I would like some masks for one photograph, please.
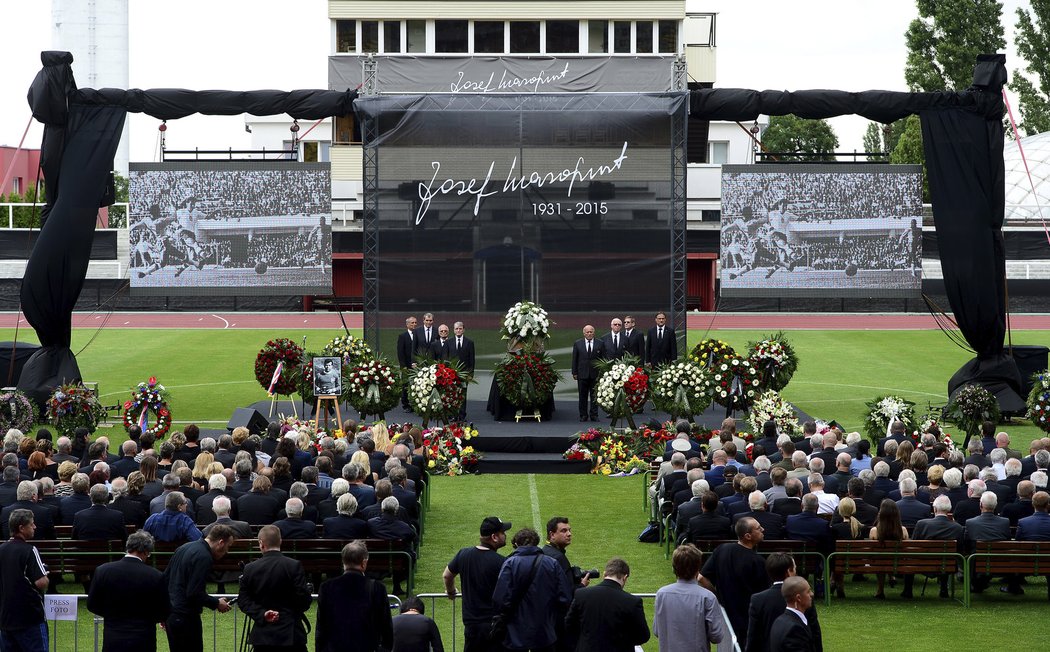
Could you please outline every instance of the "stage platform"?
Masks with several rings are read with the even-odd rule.
[[[480,435],[471,443],[482,455],[478,473],[587,473],[590,469],[590,463],[562,459],[561,455],[574,441],[579,432],[595,426],[608,427],[611,420],[601,416],[597,422],[579,422],[577,401],[556,395],[552,419],[538,423],[532,419],[497,421],[486,410],[486,401],[473,399],[467,401],[467,422],[472,423]],[[693,420],[708,429],[717,429],[726,415],[726,409],[715,404]],[[399,406],[386,414],[387,423],[421,423],[416,415],[404,411]],[[661,423],[669,419],[669,415],[652,411],[651,406],[645,413],[635,415],[635,424],[640,427],[651,419]],[[293,412],[291,401],[281,400],[275,408],[274,415],[292,416]],[[295,409],[301,417],[312,419],[314,406],[295,401]],[[260,401],[249,407],[257,410],[265,417],[269,414],[270,401]],[[358,412],[343,404],[341,411],[343,418],[359,418]],[[800,421],[811,417],[796,410]]]

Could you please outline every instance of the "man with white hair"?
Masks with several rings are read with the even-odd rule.
[[[761,455],[754,461],[753,466],[758,490],[764,492],[772,486],[772,482],[770,474],[771,462],[769,458],[765,455]]]
[[[958,468],[948,468],[944,473],[942,480],[947,490],[947,496],[950,500],[952,505],[952,511],[954,512],[956,505],[962,500],[966,499],[966,487],[962,485],[963,472]]]
[[[934,516],[917,522],[912,533],[912,540],[940,540],[961,542],[964,534],[964,529],[962,525],[952,521],[949,517],[952,507],[950,499],[944,494],[936,498],[933,503]],[[948,587],[948,574],[942,574],[938,576],[941,598],[949,598]],[[912,592],[913,575],[906,575],[904,593],[910,596]]]
[[[810,471],[808,467],[809,463],[809,459],[804,452],[796,450],[792,455],[791,461],[794,468],[786,473],[788,478],[797,478],[802,479],[808,477]]]
[[[989,456],[991,463],[990,468],[996,472],[997,480],[1001,480],[1006,477],[1005,464],[1008,456],[1006,450],[1002,448],[997,448],[992,450]]]
[[[305,505],[302,499],[297,497],[286,499],[285,508],[286,517],[272,523],[279,528],[283,540],[298,539],[310,539],[316,537],[316,523],[303,518]]]
[[[675,528],[679,541],[684,540],[689,521],[692,517],[697,516],[702,512],[702,495],[709,490],[709,486],[706,480],[701,477],[696,479],[690,484],[692,498],[678,506]]]
[[[210,477],[208,483],[209,491],[199,497],[196,501],[196,523],[199,525],[207,525],[215,521],[216,515],[212,508],[213,502],[217,497],[224,496],[229,497],[227,490],[227,482],[225,477],[219,473]],[[236,518],[236,510],[231,514]]]
[[[202,536],[207,536],[211,529],[216,525],[222,525],[228,528],[234,532],[236,538],[241,539],[248,539],[252,538],[252,532],[251,527],[246,521],[234,520],[230,515],[232,510],[233,502],[228,496],[217,496],[210,506],[216,517],[215,520],[202,531]]]
[[[32,481],[21,481],[16,488],[16,501],[0,510],[0,529],[3,539],[7,540],[11,536],[9,526],[10,515],[16,509],[24,509],[32,511],[36,528],[32,538],[39,540],[52,540],[56,538],[54,521],[51,509],[39,503],[39,491],[36,483]]]
[[[1017,487],[1022,478],[1022,464],[1021,460],[1014,458],[1008,458],[1004,464],[1005,478],[1000,480],[1000,484],[1009,487],[1014,496],[1017,492]]]
[[[332,481],[330,489],[331,493],[329,497],[321,501],[317,505],[317,520],[322,523],[326,519],[338,515],[337,501],[340,496],[349,492],[349,482],[343,478],[337,478]]]
[[[1032,474],[1030,479],[1035,487],[1035,491],[1046,491],[1048,483],[1048,474],[1043,471],[1037,471]]]
[[[785,538],[785,519],[782,515],[770,512],[765,495],[758,489],[748,494],[747,501],[750,511],[734,514],[732,518],[733,525],[742,518],[754,518],[763,528],[765,538],[769,540],[779,540]]]
[[[809,495],[816,496],[818,503],[817,514],[834,514],[838,506],[839,498],[836,494],[825,491],[825,484],[823,476],[817,473],[812,473],[809,477],[808,481],[809,485]]]
[[[896,503],[900,511],[901,523],[907,528],[912,528],[919,521],[930,517],[930,506],[917,499],[916,494],[917,489],[916,482],[913,478],[907,477],[902,479],[899,484],[900,487],[901,497]]]
[[[57,452],[51,457],[57,464],[60,464],[65,461],[70,461],[79,464],[80,459],[71,454],[72,450],[72,442],[68,436],[61,436],[56,442],[56,448]]]
[[[980,497],[981,514],[967,520],[964,527],[964,538],[967,544],[967,553],[974,552],[977,541],[1002,541],[1010,539],[1010,528],[1008,519],[995,515],[997,500],[995,494],[986,490]],[[979,593],[986,589],[990,582],[990,576],[985,574],[976,574],[971,584],[973,591]],[[1011,585],[1010,587],[1002,587],[1002,591],[1015,593],[1019,590],[1023,592],[1020,587]]]
[[[992,465],[990,460],[984,451],[984,445],[981,439],[977,438],[971,438],[966,449],[968,455],[963,462],[966,464],[975,464],[978,468],[982,468]]]
[[[367,539],[369,534],[367,521],[354,517],[358,507],[356,499],[350,493],[342,493],[337,500],[337,515],[323,520],[323,538],[348,540],[355,539]]]

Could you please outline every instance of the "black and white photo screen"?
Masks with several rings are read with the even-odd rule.
[[[129,219],[130,279],[133,295],[263,295],[332,294],[331,184],[329,163],[249,162],[181,162],[133,163],[129,165]]]
[[[720,258],[721,295],[729,297],[838,297],[903,298],[919,297],[921,290],[922,191],[920,166],[867,164],[801,165],[723,165]]]
[[[341,358],[337,357],[314,357],[312,361],[314,388],[314,396],[338,396],[342,393]]]

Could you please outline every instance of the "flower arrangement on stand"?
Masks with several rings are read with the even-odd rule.
[[[0,431],[5,433],[10,429],[14,428],[24,433],[29,433],[38,419],[37,405],[18,389],[0,393]]]
[[[659,368],[651,378],[653,403],[657,410],[669,413],[672,419],[683,418],[690,419],[695,415],[703,413],[711,404],[712,380],[711,375],[699,364],[690,360],[682,361],[680,360]]]
[[[356,365],[348,369],[343,383],[349,404],[363,416],[374,415],[381,421],[387,411],[394,408],[399,402],[401,390],[401,375],[399,370],[394,368],[384,360],[380,358],[367,357],[359,360]]]
[[[501,339],[508,340],[508,350],[515,350],[520,348],[533,351],[542,351],[545,345],[546,340],[550,338],[550,330],[551,322],[545,310],[539,305],[529,301],[524,301],[517,303],[509,309],[504,318],[500,330]]]
[[[425,429],[422,434],[424,453],[427,459],[427,467],[431,472],[452,476],[475,472],[481,456],[468,442],[478,436],[478,431],[472,427],[453,423],[446,426]]]
[[[758,341],[749,343],[749,359],[752,365],[757,369],[761,387],[781,392],[788,384],[798,367],[798,357],[783,332],[778,332]]]
[[[913,431],[911,437],[917,445],[921,440],[922,435],[929,432],[940,433],[938,441],[946,446],[949,452],[956,450],[957,446],[950,433],[946,431],[938,421],[940,416],[932,412],[928,412],[919,419],[920,424],[918,429]]]
[[[733,357],[712,369],[713,397],[716,402],[731,411],[748,409],[751,402],[757,395],[760,387],[758,371],[747,358]]]
[[[1035,425],[1045,432],[1050,432],[1050,371],[1045,370],[1032,376],[1032,388],[1027,399],[1027,416]]]
[[[632,430],[636,427],[632,416],[643,409],[649,394],[649,378],[643,367],[636,366],[637,360],[629,356],[619,361],[608,361],[598,362],[600,374],[595,391],[596,401],[609,416],[614,427],[618,420],[626,420]]]
[[[633,453],[628,443],[623,436],[611,436],[603,439],[596,457],[592,473],[608,476],[613,475],[635,474],[648,468],[648,462],[640,458]]]
[[[303,360],[304,351],[302,347],[291,340],[286,338],[275,338],[267,342],[257,355],[254,369],[256,378],[260,385],[271,394],[289,396],[296,391],[298,383],[297,376],[301,375],[300,366]]]
[[[887,396],[881,396],[865,403],[868,410],[864,423],[865,433],[875,446],[878,440],[886,436],[890,424],[896,420],[901,421],[907,428],[915,422],[914,403],[894,394]]]
[[[722,340],[714,339],[705,339],[696,344],[688,356],[689,360],[708,370],[716,369],[734,358],[738,357],[732,346]]]
[[[60,436],[67,436],[72,437],[74,430],[81,427],[87,428],[90,432],[94,432],[99,422],[106,418],[106,411],[97,398],[96,393],[88,389],[82,383],[60,385],[46,402],[46,413],[48,422],[54,425]]]
[[[347,334],[333,339],[322,349],[322,355],[342,358],[344,366],[356,366],[373,356],[373,352],[364,339]]]
[[[975,384],[967,384],[956,392],[944,409],[943,414],[944,419],[952,422],[969,436],[978,435],[981,425],[985,420],[997,424],[1001,419],[1001,413],[998,401],[995,396],[982,386]]]
[[[780,396],[779,392],[772,390],[767,390],[757,397],[751,404],[748,419],[753,432],[761,433],[765,422],[771,420],[775,422],[779,433],[792,436],[800,431],[796,413],[793,407]]]
[[[135,425],[142,427],[142,434],[151,434],[157,439],[163,438],[170,430],[172,423],[172,416],[168,400],[168,394],[165,387],[157,382],[156,377],[152,376],[145,382],[140,382],[132,394],[131,399],[123,403],[123,427],[128,430]]]
[[[408,390],[409,402],[416,414],[422,417],[424,428],[432,418],[448,424],[457,415],[465,399],[465,387],[467,380],[460,370],[458,361],[446,361],[429,364],[419,364],[410,371]]]
[[[559,373],[554,369],[554,359],[543,353],[524,351],[514,351],[505,355],[495,368],[495,377],[501,396],[514,406],[522,410],[535,409],[547,402],[551,397],[559,379]]]

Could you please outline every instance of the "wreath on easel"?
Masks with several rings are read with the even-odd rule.
[[[167,393],[163,385],[159,384],[155,377],[150,377],[148,381],[139,383],[136,389],[132,393],[132,398],[124,403],[123,424],[126,430],[135,425],[146,425],[142,433],[152,435],[158,440],[164,437],[170,430],[172,423],[172,418],[170,408],[167,402]]]
[[[275,338],[267,342],[257,355],[254,368],[256,378],[264,390],[276,395],[289,396],[296,391],[296,378],[299,373],[298,368],[302,361],[303,355],[302,347],[289,339],[285,338]]]

